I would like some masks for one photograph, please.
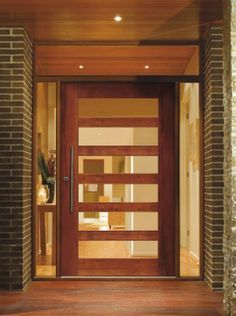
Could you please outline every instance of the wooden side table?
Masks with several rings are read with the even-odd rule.
[[[52,265],[56,265],[56,205],[54,204],[39,204],[41,205],[37,205],[37,210],[39,227],[40,235],[40,241],[41,255],[46,255],[46,238],[45,219],[45,213],[52,213]]]

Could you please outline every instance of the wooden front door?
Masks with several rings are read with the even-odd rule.
[[[173,84],[104,83],[61,83],[60,154],[60,276],[176,276],[175,266],[176,259],[175,248],[175,134],[175,90]],[[102,162],[103,170],[96,165],[95,160]]]

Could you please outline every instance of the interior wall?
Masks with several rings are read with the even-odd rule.
[[[37,86],[37,130],[38,144],[38,148],[42,150],[43,152],[47,152],[48,150],[48,87],[47,83],[38,83]]]
[[[199,260],[200,246],[200,209],[199,200],[200,194],[199,189],[200,166],[199,159],[200,155],[199,140],[199,88],[198,84],[192,83],[182,83],[180,86],[180,243],[181,247],[187,248],[191,254]]]

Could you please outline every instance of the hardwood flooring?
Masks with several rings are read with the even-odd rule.
[[[147,316],[156,315],[171,316],[175,315],[196,316],[216,316],[223,315],[222,310],[222,306],[223,296],[222,292],[213,292],[206,286],[204,282],[176,281],[70,281],[34,281],[30,285],[25,292],[0,292],[0,315],[40,315],[44,316],[77,315],[81,316],[86,315],[92,316],[107,315],[140,315]]]
[[[99,257],[99,253],[101,252],[101,249],[106,249],[107,257],[117,257],[115,258],[129,257],[126,250],[125,243],[113,241],[108,249],[106,242],[100,241],[101,247],[97,247],[97,244],[92,245],[88,243],[86,245],[83,249],[80,249],[79,253],[83,250],[86,255],[83,256],[88,258],[95,257]],[[187,249],[181,247],[180,258],[180,275],[184,277],[185,276],[199,276],[199,264],[197,260],[191,255]],[[38,255],[37,259],[36,274],[39,277],[52,277],[56,275],[56,269],[55,265],[51,265],[51,247],[47,247],[47,256],[42,256]]]
[[[196,277],[200,275],[200,268],[199,261],[194,257],[191,254],[186,248],[181,248],[180,251],[180,275],[184,277],[185,276],[191,276]]]

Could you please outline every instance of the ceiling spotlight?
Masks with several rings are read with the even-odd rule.
[[[149,65],[145,65],[144,67],[145,69],[149,69],[151,67]]]
[[[121,22],[122,21],[122,17],[120,15],[116,15],[114,18],[115,21],[117,22]]]
[[[83,65],[79,65],[80,70],[81,69],[84,69],[84,66]]]

